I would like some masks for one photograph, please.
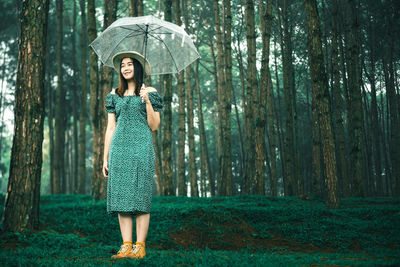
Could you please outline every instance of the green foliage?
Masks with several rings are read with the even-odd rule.
[[[149,232],[146,243],[147,255],[142,261],[130,260],[111,261],[110,256],[115,253],[121,242],[117,215],[107,216],[105,201],[94,202],[91,196],[83,195],[58,195],[56,196],[42,196],[41,201],[40,230],[32,231],[26,230],[21,233],[2,233],[0,240],[0,262],[6,266],[68,266],[80,264],[85,266],[106,265],[124,265],[207,266],[238,266],[245,263],[251,266],[304,265],[314,264],[318,265],[331,264],[359,266],[386,266],[400,264],[400,227],[398,223],[400,216],[400,200],[384,198],[351,198],[342,200],[342,209],[328,210],[320,200],[303,201],[295,197],[278,198],[255,196],[221,197],[216,198],[154,197],[153,201]],[[0,195],[0,204],[4,205],[4,195]]]

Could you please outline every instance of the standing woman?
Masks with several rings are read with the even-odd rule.
[[[112,256],[113,259],[128,257],[133,258],[142,258],[146,255],[145,248],[145,242],[149,225],[153,183],[155,171],[155,155],[151,131],[156,131],[160,123],[160,111],[162,107],[162,100],[158,92],[152,87],[141,88],[143,81],[143,67],[146,75],[150,75],[150,66],[141,54],[134,51],[129,51],[116,54],[113,58],[114,69],[119,73],[119,85],[117,89],[113,89],[106,97],[106,111],[108,115],[108,122],[105,136],[103,172],[104,177],[108,178],[107,187],[107,210],[109,214],[118,213],[119,224],[123,242],[118,253]],[[133,228],[133,217],[136,217],[136,242],[133,246],[132,238]]]

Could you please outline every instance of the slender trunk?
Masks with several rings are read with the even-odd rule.
[[[388,45],[385,50],[385,53],[383,57],[383,68],[384,72],[388,103],[388,112],[391,119],[387,121],[390,123],[389,144],[390,158],[392,170],[391,174],[392,182],[391,180],[392,197],[400,197],[400,125],[399,100],[399,95],[396,91],[395,78],[395,72],[394,63],[395,43],[397,39],[393,32],[393,18],[387,16],[386,28],[386,34]],[[389,2],[386,10],[389,14],[389,8],[397,13],[399,13],[396,7],[392,6],[394,4]],[[397,17],[400,15],[398,14],[393,17]]]
[[[283,72],[284,95],[286,111],[286,123],[285,146],[285,153],[284,153],[286,165],[285,169],[286,171],[285,175],[288,183],[285,192],[289,196],[298,195],[298,182],[296,176],[295,128],[295,108],[293,91],[294,93],[294,75],[292,55],[292,43],[289,28],[290,27],[288,15],[289,14],[288,7],[288,0],[283,0],[283,34],[281,40],[281,46],[283,49],[282,54]]]
[[[256,125],[256,170],[257,190],[257,194],[264,195],[265,193],[264,179],[265,173],[265,156],[266,146],[265,142],[266,124],[266,108],[267,96],[271,98],[273,94],[272,91],[272,87],[271,74],[269,68],[270,43],[272,20],[272,0],[268,0],[265,12],[263,1],[259,1],[259,8],[261,16],[260,21],[261,21],[262,51],[261,74],[260,97],[260,104],[258,113],[258,117]],[[272,101],[269,99],[269,113],[268,111],[269,119],[273,119]],[[272,178],[270,182],[271,188],[276,187],[276,177]],[[271,160],[274,161],[275,155],[274,151],[271,152]],[[274,144],[274,136],[272,136],[268,139]],[[275,164],[272,162],[274,175],[275,175]],[[274,127],[271,124],[271,129]]]
[[[338,42],[340,54],[340,62],[343,84],[345,104],[346,110],[345,114],[347,119],[347,130],[349,125],[350,108],[349,104],[350,102],[348,96],[348,86],[347,71],[345,63],[345,58],[344,45],[342,39],[339,34]],[[342,187],[340,191],[342,192],[342,197],[346,197],[350,196],[350,183],[349,179],[350,175],[350,161],[348,160],[349,156],[349,149],[345,149],[344,154],[345,152],[345,163],[348,167],[343,170],[344,174],[342,181]],[[345,148],[349,146],[349,142],[344,137]],[[343,21],[342,16],[338,17],[338,21]],[[339,31],[339,24],[338,29]],[[346,135],[349,136],[349,134]]]
[[[223,59],[225,60],[225,85],[222,90],[223,110],[223,121],[222,125],[223,129],[222,134],[223,144],[222,159],[222,163],[220,176],[224,181],[225,186],[223,194],[227,196],[232,196],[232,166],[231,143],[231,102],[232,80],[232,61],[231,34],[232,21],[231,8],[231,0],[223,0],[224,26],[224,55]]]
[[[247,173],[246,168],[246,155],[245,146],[246,137],[243,138],[243,133],[241,130],[241,125],[240,123],[234,90],[233,91],[233,98],[238,126],[240,138],[241,156],[241,164],[242,168],[240,177],[243,177],[240,181],[240,193],[244,193],[244,190],[247,178],[246,177]],[[240,49],[235,48],[236,53],[237,57],[237,61],[239,66],[239,71],[241,91],[241,103],[242,103],[241,107],[245,109],[245,115],[247,111],[245,101],[246,88],[245,79],[245,75],[246,71],[244,66],[243,61],[242,53]],[[240,23],[239,32],[236,40],[237,46],[234,47],[240,47],[240,37],[242,34],[243,26],[242,28],[243,22]],[[246,117],[244,114],[245,120],[245,129],[248,124],[246,121]],[[243,16],[241,19],[243,20]]]
[[[201,148],[201,158],[202,158],[201,162],[202,169],[201,167],[202,176],[204,172],[205,174],[206,172],[207,176],[210,188],[210,193],[212,197],[215,196],[215,185],[210,166],[208,151],[207,144],[207,136],[205,132],[204,120],[203,116],[202,105],[200,90],[198,70],[198,68],[199,64],[197,60],[195,67],[196,65],[196,74],[195,78],[196,86],[197,101],[199,121],[199,132]]]
[[[104,90],[99,88],[98,65],[97,66],[98,59],[96,53],[90,48],[89,57],[89,75],[90,83],[89,87],[90,95],[90,109],[93,138],[93,166],[91,186],[91,192],[95,200],[106,199],[106,182],[100,170],[102,169],[103,163],[104,142],[107,116],[105,110],[104,104],[105,99],[104,94],[112,88],[108,88]],[[95,10],[95,0],[88,0],[87,8],[88,24],[87,30],[90,44],[97,36]],[[106,8],[110,8],[109,12],[111,13],[116,12],[112,9],[116,8],[116,3],[112,1],[108,1],[111,5]]]
[[[168,74],[164,76],[164,95],[163,99],[164,107],[163,132],[164,133],[162,155],[163,182],[164,188],[162,195],[175,195],[175,191],[173,187],[172,161],[172,146],[171,142],[172,128],[171,129],[172,121],[172,109],[171,105],[172,99],[172,76]],[[165,11],[165,21],[172,21],[172,0],[164,0]]]
[[[26,228],[37,229],[39,225],[39,210],[42,157],[42,150],[45,103],[44,104],[45,92],[44,83],[46,48],[46,38],[48,17],[49,1],[25,1],[21,3],[20,22],[20,31],[18,53],[18,62],[15,95],[15,115],[14,132],[10,163],[9,176],[2,223],[4,231],[21,231]]]
[[[186,181],[185,168],[185,137],[186,139],[185,122],[186,115],[185,110],[185,90],[184,71],[181,71],[178,75],[178,85],[179,117],[178,140],[178,156],[177,154],[178,172],[177,180],[178,186],[178,195],[183,196],[187,195]],[[175,11],[175,18],[176,24],[180,26],[182,25],[181,14],[181,8],[179,0],[174,0],[173,3]]]
[[[346,33],[345,31],[346,39],[346,45],[347,49],[346,54],[346,60],[348,68],[349,86],[349,94],[351,103],[350,106],[350,120],[349,122],[351,127],[349,128],[351,144],[350,158],[352,163],[351,174],[352,179],[351,186],[351,191],[353,196],[361,197],[365,194],[363,185],[362,174],[362,127],[363,123],[362,110],[361,85],[360,78],[358,32],[358,17],[355,0],[346,0]]]
[[[86,21],[85,4],[85,0],[80,0],[81,20],[81,32],[80,36],[81,54],[81,86],[80,107],[79,130],[79,154],[78,158],[79,166],[79,194],[85,194],[86,192],[85,188],[86,184],[86,164],[85,166],[86,158],[86,133],[87,107],[87,65],[86,61],[87,53],[87,37],[86,32],[87,28]]]
[[[286,194],[286,189],[285,185],[287,184],[287,179],[284,174],[286,173],[284,159],[285,158],[284,153],[283,143],[282,122],[282,116],[280,111],[282,110],[281,106],[280,87],[278,71],[277,57],[276,40],[275,38],[274,40],[274,52],[275,50],[274,57],[275,76],[276,82],[276,88],[278,104],[278,109],[276,108],[275,101],[273,102],[274,106],[274,110],[276,111],[276,115],[277,131],[279,143],[280,162],[281,170],[283,193],[285,196]]]
[[[78,119],[79,121],[78,114],[78,86],[77,82],[78,78],[78,74],[76,58],[76,28],[77,10],[76,1],[73,1],[73,23],[71,36],[72,48],[72,67],[73,71],[72,92],[72,97],[73,107],[72,105],[73,113],[73,151],[74,151],[72,159],[72,164],[73,168],[72,172],[73,180],[71,192],[75,194],[78,193]]]
[[[345,152],[345,134],[344,130],[342,110],[343,110],[343,102],[340,85],[340,74],[339,70],[340,66],[339,57],[339,45],[338,38],[340,38],[338,31],[338,5],[337,0],[334,0],[332,4],[332,53],[333,61],[332,59],[333,85],[333,102],[335,122],[335,131],[337,154],[337,162],[338,176],[339,184],[341,184],[340,188],[343,188],[343,180],[345,179],[347,171],[346,170],[347,168]]]
[[[144,9],[143,0],[130,0],[130,7],[129,5],[130,12],[130,16],[135,17],[139,16],[143,16],[144,14]]]
[[[186,68],[186,80],[187,102],[187,113],[188,133],[189,155],[189,166],[190,188],[190,195],[193,196],[198,197],[199,193],[197,180],[195,158],[195,151],[194,128],[194,124],[193,101],[193,96],[192,89],[190,81],[191,75],[191,70],[190,66]]]
[[[48,95],[47,99],[48,107],[48,117],[49,139],[49,143],[50,171],[50,192],[51,194],[55,194],[54,189],[55,185],[54,176],[55,169],[54,164],[54,111],[53,105],[54,103],[54,93],[51,84],[50,72],[48,70],[46,73],[47,77],[46,82]]]
[[[65,140],[64,136],[65,130],[65,114],[64,110],[65,104],[65,91],[63,87],[63,74],[64,74],[62,66],[63,58],[62,60],[63,28],[63,0],[57,0],[56,3],[57,31],[57,46],[56,50],[57,66],[57,90],[56,97],[55,132],[55,149],[54,151],[55,155],[54,159],[55,159],[54,165],[55,169],[54,176],[54,194],[59,194],[64,190],[61,187],[63,179],[65,179],[64,174],[65,171],[64,166],[64,152]]]
[[[217,184],[217,188],[218,195],[226,195],[225,188],[226,190],[226,182],[223,176],[224,170],[223,171],[224,164],[223,160],[224,138],[223,140],[224,132],[224,120],[225,114],[223,93],[225,88],[225,65],[223,39],[220,20],[219,7],[218,1],[214,0],[214,13],[216,33],[217,59],[216,69],[216,73],[217,104],[216,106],[217,110],[217,125],[218,123],[217,132],[217,160],[219,169],[218,173]]]
[[[254,126],[256,117],[254,113],[258,106],[257,95],[258,88],[256,76],[257,71],[256,66],[256,45],[254,3],[252,0],[246,0],[245,8],[246,40],[248,52],[247,82],[245,112],[246,122],[246,170],[244,188],[243,192],[246,194],[254,194],[256,185],[255,176],[255,141],[254,139],[255,133]]]
[[[311,79],[313,92],[316,96],[318,111],[318,118],[317,123],[323,131],[325,135],[321,135],[321,139],[324,162],[326,173],[326,190],[327,194],[326,204],[328,208],[339,208],[339,200],[337,188],[336,160],[333,136],[329,103],[329,87],[327,75],[325,70],[322,49],[320,25],[316,0],[304,0],[306,14],[307,30],[307,44]],[[315,120],[312,126],[316,125]]]

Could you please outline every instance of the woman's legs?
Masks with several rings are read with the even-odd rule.
[[[124,242],[128,241],[132,241],[133,222],[133,219],[131,214],[127,213],[118,213],[119,224],[120,226],[121,234],[123,241]]]
[[[136,216],[136,228],[137,242],[145,242],[149,226],[150,215],[148,212],[147,214],[143,214],[139,215]]]

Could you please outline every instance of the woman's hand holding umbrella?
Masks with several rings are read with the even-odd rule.
[[[140,94],[139,94],[142,99],[142,103],[143,102],[147,104],[150,102],[148,94],[149,90],[152,87],[142,87],[140,91]]]

